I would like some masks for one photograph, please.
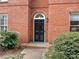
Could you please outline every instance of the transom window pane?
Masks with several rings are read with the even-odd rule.
[[[39,14],[35,16],[37,17],[35,18],[43,18],[43,15]]]
[[[45,15],[41,13],[37,13],[34,17],[34,19],[45,19]]]
[[[70,31],[74,31],[72,32],[76,31],[79,31],[79,13],[71,13],[70,16]]]
[[[8,27],[7,22],[7,15],[0,14],[0,31],[6,31],[7,29],[7,25]]]

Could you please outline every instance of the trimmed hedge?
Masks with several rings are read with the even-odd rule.
[[[63,34],[56,38],[56,40],[55,40],[53,44],[52,42],[52,44],[47,51],[44,56],[44,59],[79,59],[79,32],[69,32],[71,33],[67,33]]]

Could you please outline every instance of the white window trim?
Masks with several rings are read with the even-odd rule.
[[[0,2],[8,2],[8,0],[0,0]]]

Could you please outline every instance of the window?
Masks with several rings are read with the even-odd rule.
[[[45,19],[45,15],[41,13],[37,13],[36,15],[35,13],[34,19]]]
[[[79,31],[79,13],[71,13],[70,16],[70,31],[73,32]]]
[[[0,14],[0,31],[7,31],[7,25],[8,27],[7,18],[8,18],[7,15],[3,14]]]
[[[43,18],[43,15],[42,14],[38,14],[37,16],[36,14],[36,18]]]
[[[0,0],[0,2],[8,2],[8,0]]]

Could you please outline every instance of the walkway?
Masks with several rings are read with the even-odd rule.
[[[45,52],[45,48],[27,48],[22,52],[26,54],[25,55],[23,59],[42,59],[43,56],[41,55]]]

